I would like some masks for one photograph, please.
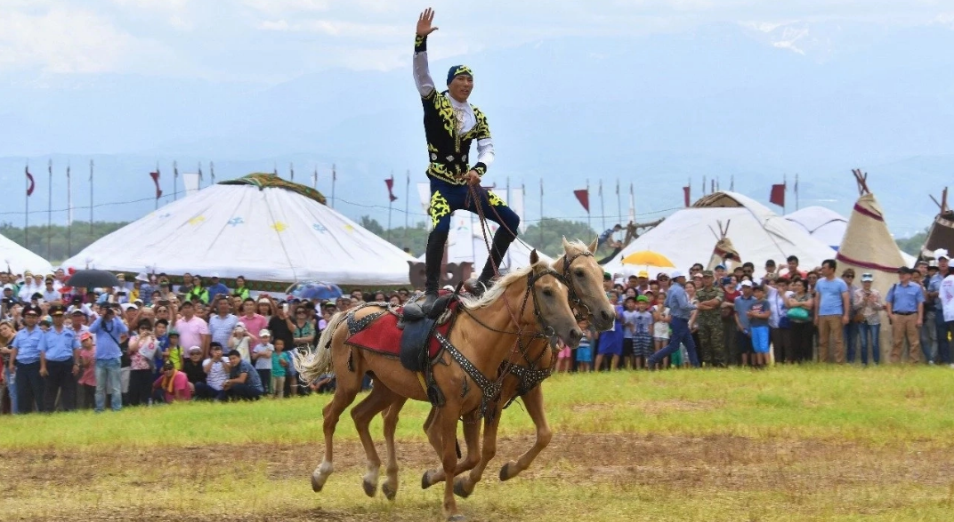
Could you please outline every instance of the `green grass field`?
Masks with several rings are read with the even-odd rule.
[[[500,450],[473,496],[459,503],[469,520],[546,520],[556,516],[570,520],[954,520],[954,371],[947,368],[859,368],[809,367],[766,370],[681,371],[554,376],[544,384],[554,441],[526,473],[504,484],[497,479],[497,470],[531,445],[533,429],[519,402],[503,415]],[[406,406],[398,432],[402,484],[396,501],[365,497],[360,485],[365,459],[349,416],[342,417],[336,439],[336,471],[321,494],[312,493],[308,479],[323,449],[321,410],[329,396],[242,404],[192,404],[125,410],[118,414],[79,413],[3,418],[0,422],[0,479],[5,485],[0,520],[82,518],[92,520],[440,520],[441,490],[420,490],[420,473],[438,463],[420,429],[428,407],[419,403]],[[371,432],[381,439],[380,420],[376,420]]]

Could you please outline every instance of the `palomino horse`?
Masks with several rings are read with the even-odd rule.
[[[710,227],[717,240],[711,257],[706,268],[708,270],[714,270],[719,264],[723,264],[730,273],[735,266],[741,263],[741,258],[727,234],[731,220],[727,220],[724,229],[720,220],[717,222],[719,229],[718,234]],[[735,265],[729,263],[734,261]]]
[[[511,339],[515,333],[562,339],[570,346],[577,345],[582,335],[569,304],[569,291],[561,274],[556,272],[533,251],[530,258],[532,266],[506,275],[479,300],[463,299],[455,322],[432,370],[433,379],[444,396],[440,419],[442,444],[439,448],[446,477],[443,510],[449,520],[462,520],[454,498],[453,479],[457,462],[456,445],[457,419],[476,410],[488,412],[499,393],[498,371],[513,346]],[[381,386],[402,397],[425,401],[430,400],[416,373],[405,369],[398,360],[373,351],[357,349],[346,344],[349,335],[365,327],[386,312],[379,306],[372,305],[336,315],[323,333],[314,353],[296,355],[296,365],[306,382],[333,368],[338,380],[334,398],[324,409],[325,454],[322,462],[312,474],[312,488],[319,492],[333,470],[333,432],[341,414],[360,390],[362,377],[369,372],[374,375],[375,388]],[[379,459],[374,466],[369,465],[364,481],[366,492],[370,483],[376,485],[380,464]],[[362,433],[361,439],[367,450],[371,440]],[[361,411],[352,410],[352,416],[356,418]]]
[[[456,475],[473,469],[469,477],[457,479],[454,492],[465,497],[470,494],[495,453],[496,433],[502,409],[517,397],[521,398],[536,427],[536,440],[534,445],[517,460],[509,462],[501,469],[500,476],[503,481],[513,478],[528,467],[539,453],[547,446],[551,438],[551,432],[546,420],[542,391],[538,384],[550,374],[555,357],[544,341],[529,339],[520,340],[525,349],[520,353],[512,353],[506,363],[508,369],[494,414],[486,418],[484,444],[479,452],[480,418],[477,414],[465,421],[464,428],[468,456],[454,469]],[[564,240],[564,255],[554,262],[554,269],[562,273],[569,284],[572,304],[585,313],[597,329],[611,328],[614,323],[615,310],[606,297],[602,284],[602,270],[591,253],[596,247],[596,241],[588,247],[578,242],[571,243]],[[400,411],[406,400],[384,387],[377,387],[352,411],[359,434],[370,442],[365,445],[370,467],[377,467],[379,462],[368,432],[368,425],[377,412],[385,409],[384,428],[388,455],[387,478],[381,489],[389,499],[393,499],[397,490],[397,466],[394,454],[394,434]],[[435,407],[425,423],[425,430],[431,443],[438,449],[442,443],[436,420],[439,413]],[[447,478],[440,468],[426,472],[422,479],[422,487],[426,488]],[[370,487],[365,490],[371,496],[376,488]]]

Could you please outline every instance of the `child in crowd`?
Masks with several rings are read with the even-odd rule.
[[[256,345],[251,355],[254,362],[254,367],[259,375],[265,394],[270,393],[272,361],[272,355],[274,351],[274,346],[271,342],[271,335],[270,331],[266,329],[262,329],[259,333],[260,344]]]
[[[647,296],[643,295],[636,298],[636,310],[633,316],[632,320],[634,327],[633,341],[634,345],[634,355],[635,363],[634,368],[639,369],[646,367],[646,361],[653,353],[653,340],[652,335],[654,320],[653,315],[648,311],[649,299]]]
[[[599,334],[591,328],[588,320],[584,319],[579,322],[579,326],[583,334],[577,349],[576,353],[577,371],[582,372],[587,372],[591,371],[591,366],[593,358],[592,349],[592,342],[598,338]]]
[[[637,300],[635,296],[627,296],[624,301],[623,320],[623,346],[621,364],[621,368],[638,368],[638,359],[635,355],[634,350],[634,339],[635,325],[636,305]]]
[[[81,345],[80,354],[80,375],[78,381],[79,388],[78,397],[78,404],[80,409],[93,409],[95,405],[94,401],[96,385],[95,372],[95,349],[92,336],[89,332],[82,332],[79,336]]]
[[[167,335],[167,348],[163,354],[166,361],[172,362],[176,370],[181,371],[183,367],[184,359],[188,357],[180,343],[180,335],[175,329],[171,329]]]
[[[769,319],[771,315],[771,309],[768,302],[765,298],[765,288],[761,285],[754,285],[753,289],[755,302],[747,313],[749,320],[751,338],[754,354],[753,367],[764,367],[768,364],[769,341]]]
[[[653,337],[655,345],[655,352],[662,350],[668,345],[670,334],[670,309],[665,306],[665,294],[660,292],[655,298],[655,303],[651,310],[654,322],[653,329]],[[662,361],[661,365],[664,369],[669,363],[668,357]]]
[[[274,351],[271,356],[271,385],[273,397],[278,398],[283,398],[287,368],[291,365],[290,353],[284,351],[284,340],[277,337],[274,341]]]
[[[251,363],[251,344],[252,338],[248,333],[246,327],[241,323],[237,323],[233,330],[232,337],[230,337],[228,343],[230,348],[240,352],[242,360]]]
[[[571,348],[560,342],[561,349],[558,352],[557,356],[558,358],[556,366],[556,372],[569,372],[571,365],[571,358],[572,352]]]

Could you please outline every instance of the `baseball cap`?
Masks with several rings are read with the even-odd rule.
[[[684,277],[684,274],[679,270],[673,270],[670,275],[671,279],[676,279],[682,277]]]
[[[704,270],[702,273],[703,277],[714,277],[714,272],[711,270]]]
[[[939,260],[943,258],[944,259],[949,259],[949,255],[947,249],[941,248],[934,250],[934,253],[935,259]]]
[[[269,337],[270,339],[271,335],[270,330],[266,329],[261,329],[259,333],[259,338]]]
[[[871,273],[863,273],[861,276],[861,280],[862,282],[873,281],[874,279],[873,274]]]
[[[81,306],[71,306],[67,309],[71,316],[72,315],[81,315],[85,316],[87,314],[86,313]]]
[[[173,328],[168,331],[167,336],[172,337],[172,336],[176,336],[178,337],[180,335],[178,331],[177,330]]]
[[[744,287],[753,287],[753,283],[751,281],[747,280],[743,280],[741,283],[741,286]]]
[[[214,279],[216,279],[220,278],[219,273],[215,272],[213,272],[210,277]]]
[[[638,295],[640,296],[636,297],[637,302],[649,302],[649,298],[645,295]]]
[[[642,278],[647,278],[647,280],[649,276],[648,271],[644,270],[642,270],[638,272],[637,277]]]
[[[80,342],[92,338],[92,334],[87,331],[83,331],[85,332],[80,333],[79,338]]]
[[[719,269],[726,270],[726,266],[725,265],[720,263],[721,264],[716,265],[715,269]]]
[[[13,286],[11,284],[7,284],[3,286],[3,290],[13,290]]]
[[[201,353],[202,349],[198,346],[193,346],[188,349],[189,353]]]

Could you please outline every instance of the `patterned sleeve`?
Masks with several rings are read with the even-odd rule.
[[[477,107],[473,107],[474,115],[476,120],[475,135],[475,139],[477,140],[478,160],[473,168],[480,176],[484,175],[489,167],[493,162],[495,158],[495,153],[494,146],[486,116]]]
[[[413,59],[413,72],[415,83],[420,95],[424,98],[430,98],[436,91],[434,82],[429,72],[426,45],[427,38],[417,35],[415,39],[415,47]]]

